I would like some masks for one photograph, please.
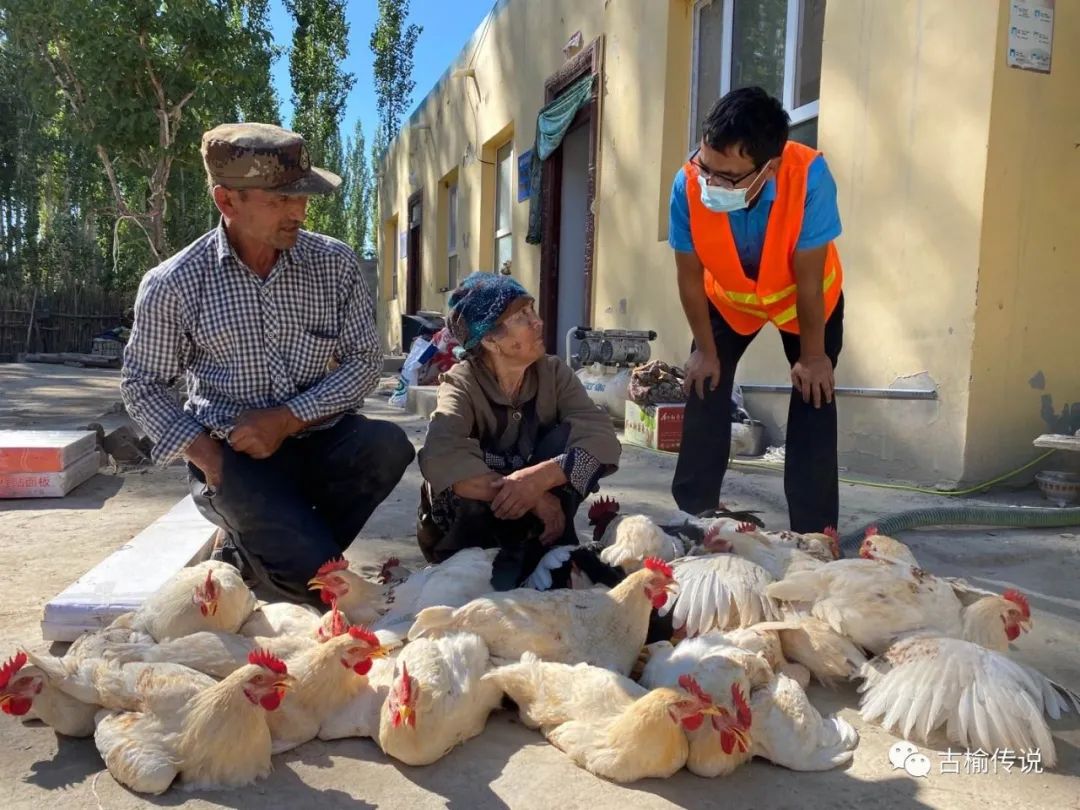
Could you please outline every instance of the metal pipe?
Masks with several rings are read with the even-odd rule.
[[[853,387],[838,386],[833,390],[837,395],[868,398],[903,400],[938,400],[938,394],[937,390],[913,389],[896,389]],[[740,384],[741,390],[745,393],[767,393],[790,394],[792,386],[776,384],[754,384]]]

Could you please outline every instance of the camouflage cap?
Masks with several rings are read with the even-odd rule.
[[[324,169],[311,166],[307,147],[302,136],[277,126],[261,123],[232,123],[219,125],[203,134],[201,148],[204,164],[211,183],[233,189],[263,189],[290,195],[308,195],[327,194],[336,190],[342,181],[339,176]]]

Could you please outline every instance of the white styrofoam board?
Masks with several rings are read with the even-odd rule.
[[[95,475],[102,464],[102,458],[95,446],[91,451],[60,472],[24,472],[0,474],[0,498],[39,498],[62,497]]]
[[[1080,451],[1080,433],[1075,436],[1057,434],[1044,434],[1035,439],[1033,443],[1035,447],[1069,451]]]
[[[73,641],[84,632],[100,629],[122,614],[136,609],[168,579],[185,566],[205,559],[208,555],[216,528],[199,513],[191,496],[187,496],[169,511],[47,603],[41,624],[43,639],[50,641]]]
[[[96,435],[95,431],[57,430],[0,430],[0,473],[27,472],[60,472],[89,453],[96,445]]]

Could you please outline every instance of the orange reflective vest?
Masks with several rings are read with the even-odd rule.
[[[704,265],[704,287],[708,298],[732,328],[742,335],[754,334],[769,320],[785,332],[799,334],[796,306],[796,287],[792,258],[802,227],[809,165],[819,153],[799,143],[787,142],[776,174],[776,193],[767,224],[757,280],[748,279],[742,266],[726,214],[709,211],[701,201],[698,171],[690,161],[684,167],[690,215],[690,228],[695,251]],[[831,241],[827,248],[823,279],[826,320],[831,315],[841,294],[843,275],[838,253]]]

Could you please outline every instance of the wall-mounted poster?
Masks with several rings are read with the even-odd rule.
[[[1009,67],[1050,74],[1053,33],[1054,0],[1011,0],[1007,63]]]

